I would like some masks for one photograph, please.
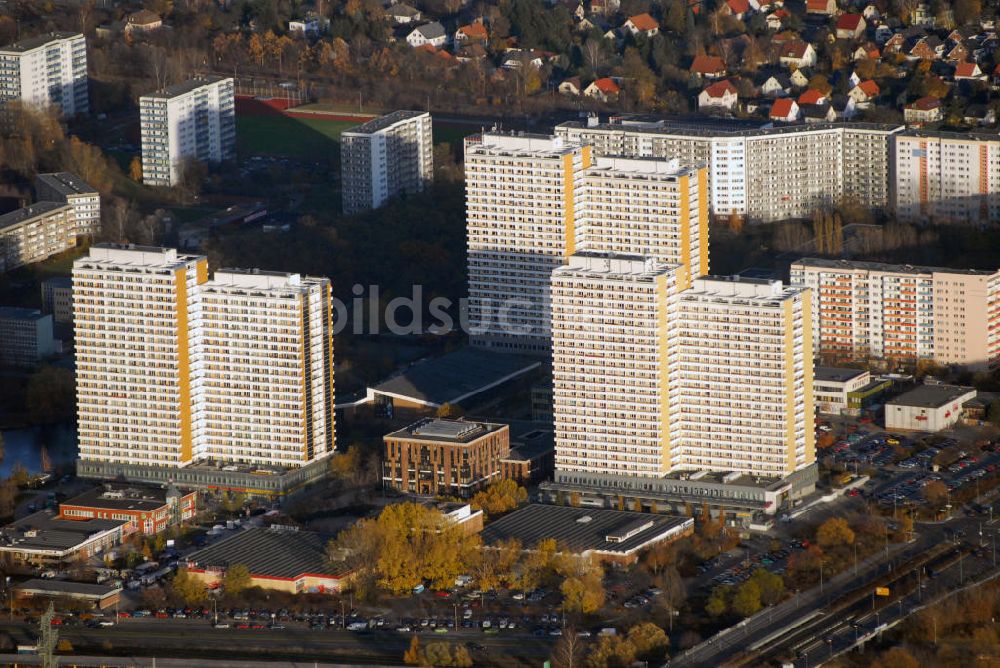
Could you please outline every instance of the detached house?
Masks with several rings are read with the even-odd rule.
[[[129,15],[126,20],[124,28],[124,33],[130,36],[136,34],[140,34],[154,32],[160,29],[163,25],[160,15],[147,9],[143,9]]]
[[[807,0],[807,13],[831,16],[835,15],[838,10],[837,5],[835,0]]]
[[[798,68],[811,67],[815,66],[817,59],[817,55],[815,50],[812,45],[800,40],[792,40],[781,45],[779,52],[779,62],[787,67],[794,67]]]
[[[571,77],[560,83],[558,87],[558,91],[560,94],[572,96],[579,96],[582,92],[581,81],[579,77]]]
[[[836,28],[836,37],[839,39],[857,39],[863,34],[867,27],[865,19],[859,14],[844,14],[837,19]]]
[[[731,110],[735,108],[738,102],[738,94],[734,85],[728,80],[723,80],[712,84],[705,88],[698,96],[698,103],[699,109],[720,109]]]
[[[881,56],[878,46],[870,41],[857,47],[852,54],[852,59],[856,61],[868,59],[873,60],[878,60]]]
[[[933,96],[925,96],[909,104],[904,107],[904,118],[907,123],[920,124],[940,121],[943,117],[941,100]]]
[[[908,57],[912,59],[930,60],[931,61],[941,58],[944,52],[944,43],[935,35],[929,35],[918,40],[910,50]]]
[[[970,80],[983,81],[987,78],[976,63],[961,63],[956,66],[954,77],[955,80]]]
[[[855,102],[858,108],[866,108],[880,93],[880,89],[875,81],[870,79],[861,82],[849,91],[848,97]]]
[[[620,87],[613,79],[606,77],[593,81],[584,91],[584,95],[605,102],[616,101],[620,93]]]
[[[800,120],[800,110],[796,101],[789,98],[783,98],[775,101],[771,108],[769,116],[770,120],[778,122],[794,122]]]
[[[765,77],[759,87],[760,93],[767,97],[783,97],[789,94],[792,84],[789,77],[783,73],[775,73],[777,74],[764,75]]]
[[[722,9],[723,13],[730,15],[737,19],[742,20],[751,13],[751,6],[748,0],[726,0],[725,4]]]
[[[437,48],[444,46],[447,42],[447,34],[442,24],[436,21],[419,26],[409,33],[406,38],[407,43],[413,47],[420,47],[428,44]]]
[[[456,44],[462,43],[481,42],[487,41],[488,34],[483,22],[477,21],[476,22],[460,27],[457,31],[454,39]]]
[[[422,16],[420,11],[404,3],[398,3],[393,5],[386,10],[386,14],[394,23],[399,25],[419,22]]]
[[[825,95],[816,89],[808,89],[801,94],[798,99],[798,105],[816,105],[826,103],[827,99]]]
[[[690,73],[704,78],[711,79],[722,78],[726,76],[727,70],[725,62],[721,57],[715,56],[700,55],[695,57],[690,68]]]
[[[643,13],[635,16],[629,17],[623,25],[623,28],[630,32],[634,36],[641,34],[651,37],[659,33],[659,24],[649,13]]]

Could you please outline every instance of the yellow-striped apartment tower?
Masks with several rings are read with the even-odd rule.
[[[672,404],[678,399],[671,377],[676,375],[676,337],[671,325],[677,316],[678,285],[690,282],[685,267],[660,263],[651,258],[579,252],[568,258],[568,264],[552,273],[553,387],[557,470],[594,474],[660,477],[674,467],[675,423],[680,418]]]
[[[207,260],[201,256],[179,255],[174,249],[99,244],[91,248],[87,256],[74,261],[73,280],[79,447],[81,459],[139,464],[183,466],[192,462],[200,436],[200,322],[192,316],[191,301],[196,298],[200,285],[207,281]]]
[[[175,249],[101,244],[91,248],[88,256],[75,261],[73,270],[80,456],[82,460],[178,467],[200,462],[279,467],[298,467],[334,452],[332,313],[330,287],[328,280],[252,270],[221,270],[210,281],[205,257],[179,255]]]
[[[488,133],[466,138],[465,152],[470,338],[473,345],[511,352],[546,353],[550,348],[550,280],[552,271],[575,251],[578,186],[581,171],[590,166],[590,148],[546,135]]]
[[[670,382],[679,391],[678,418],[672,422],[671,442],[676,444],[674,462],[677,468],[714,471],[737,471],[762,476],[784,477],[815,462],[813,420],[814,416],[811,293],[808,288],[784,286],[780,281],[710,276],[693,280],[691,288],[679,293],[678,316],[671,335],[677,337],[678,373]]]
[[[202,457],[213,461],[286,467],[298,466],[333,453],[335,432],[331,292],[329,279],[257,270],[222,269],[201,287],[204,435]]]
[[[703,166],[683,166],[676,160],[597,157],[590,168],[585,170],[580,181],[580,203],[577,227],[577,249],[601,253],[644,256],[663,263],[684,265],[692,277],[708,274],[708,214],[707,169]]]
[[[708,273],[708,219],[707,170],[702,166],[681,166],[677,161],[609,158],[591,159],[591,147],[552,136],[488,133],[467,139],[465,152],[467,203],[469,284],[469,320],[473,344],[507,351],[549,353],[551,337],[550,273],[577,251],[639,255],[669,264],[681,264],[688,270],[684,276],[699,276]]]

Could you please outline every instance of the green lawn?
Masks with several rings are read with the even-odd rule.
[[[321,158],[336,154],[339,148],[339,137],[341,132],[357,124],[350,121],[343,121],[304,119],[276,115],[274,116],[237,116],[237,145],[240,156],[257,155],[288,156],[307,158]]]
[[[345,130],[358,124],[358,122],[276,116],[237,116],[237,145],[240,156],[260,155],[320,158],[339,154],[339,136]],[[459,141],[466,136],[475,133],[475,129],[467,126],[439,126],[434,127],[434,143]]]

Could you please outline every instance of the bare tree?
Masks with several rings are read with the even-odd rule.
[[[574,628],[568,627],[564,631],[560,639],[554,647],[552,657],[553,663],[556,668],[577,668],[583,665],[583,657],[584,649],[582,640]]]
[[[109,205],[102,208],[103,215],[102,230],[102,235],[114,242],[121,243],[128,241],[128,235],[133,222],[138,216],[131,201],[116,197],[112,199]]]

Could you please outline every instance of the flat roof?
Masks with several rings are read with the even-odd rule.
[[[415,111],[411,110],[398,110],[385,115],[371,120],[357,126],[352,127],[344,131],[344,133],[365,134],[371,134],[388,128],[397,123],[404,121],[418,118],[425,115],[429,116],[428,112]]]
[[[568,121],[555,126],[578,130],[594,130],[662,135],[677,135],[699,137],[709,139],[713,137],[758,137],[835,130],[879,132],[887,133],[900,132],[904,129],[902,125],[855,122],[833,122],[772,125],[769,121],[758,122],[729,119],[715,119],[707,117],[697,119],[669,118],[654,121],[630,122],[626,119],[623,123],[599,123],[591,126],[579,121]]]
[[[532,549],[542,540],[555,539],[560,548],[576,553],[597,552],[624,555],[629,554],[647,545],[670,537],[693,523],[691,518],[649,513],[535,504],[531,504],[491,522],[481,533],[484,545],[493,546],[502,541],[516,539],[527,549]]]
[[[39,310],[19,307],[0,306],[0,320],[17,320],[36,321],[48,316],[46,314],[42,314]]]
[[[0,48],[0,52],[19,52],[21,53],[33,50],[54,41],[67,39],[78,36],[82,37],[82,33],[70,32],[52,32],[20,40]]]
[[[97,534],[118,528],[127,523],[122,520],[91,519],[79,520],[61,519],[49,511],[39,511],[14,522],[0,529],[0,549],[39,551],[65,551],[73,549]]]
[[[14,590],[20,592],[45,594],[54,596],[63,595],[86,598],[102,599],[121,591],[122,589],[99,584],[35,578],[13,586]]]
[[[466,347],[439,357],[420,359],[388,379],[368,389],[368,397],[372,399],[374,394],[382,394],[415,401],[431,407],[437,407],[447,403],[453,404],[491,389],[539,367],[541,362],[537,359]]]
[[[271,528],[249,528],[241,531],[189,556],[187,560],[192,567],[201,569],[224,568],[234,565],[245,565],[253,576],[293,579],[308,573],[341,578],[347,571],[346,565],[331,565],[326,556],[326,547],[331,536],[313,532]]]
[[[40,201],[0,216],[0,230],[18,225],[37,217],[48,214],[61,209],[72,210],[72,206],[64,202]]]
[[[507,425],[492,423],[461,420],[453,420],[438,418],[426,418],[387,435],[387,438],[396,438],[436,442],[459,443],[469,443],[483,436],[503,429]]]
[[[140,485],[122,485],[108,484],[87,491],[63,502],[59,506],[77,506],[141,512],[151,512],[164,506],[167,502],[167,497],[172,491],[168,488]],[[184,495],[174,488],[173,493],[180,497]]]
[[[36,183],[40,182],[54,189],[62,195],[67,196],[81,194],[98,194],[98,190],[76,175],[69,172],[57,172],[53,173],[38,174],[36,177]]]
[[[814,367],[814,381],[846,382],[857,377],[870,372],[860,369],[819,366]]]
[[[947,385],[921,385],[897,397],[886,402],[887,405],[895,405],[925,408],[939,408],[970,393],[975,393],[975,388]]]
[[[791,266],[800,265],[810,267],[837,269],[856,269],[897,273],[914,274],[943,273],[973,275],[991,275],[998,272],[970,269],[963,269],[905,264],[896,264],[862,261],[840,260],[834,259],[806,257],[793,262]]]
[[[157,98],[168,99],[184,95],[204,86],[214,84],[227,79],[232,78],[216,75],[199,76],[179,84],[172,85],[146,94],[141,97],[146,98]]]

